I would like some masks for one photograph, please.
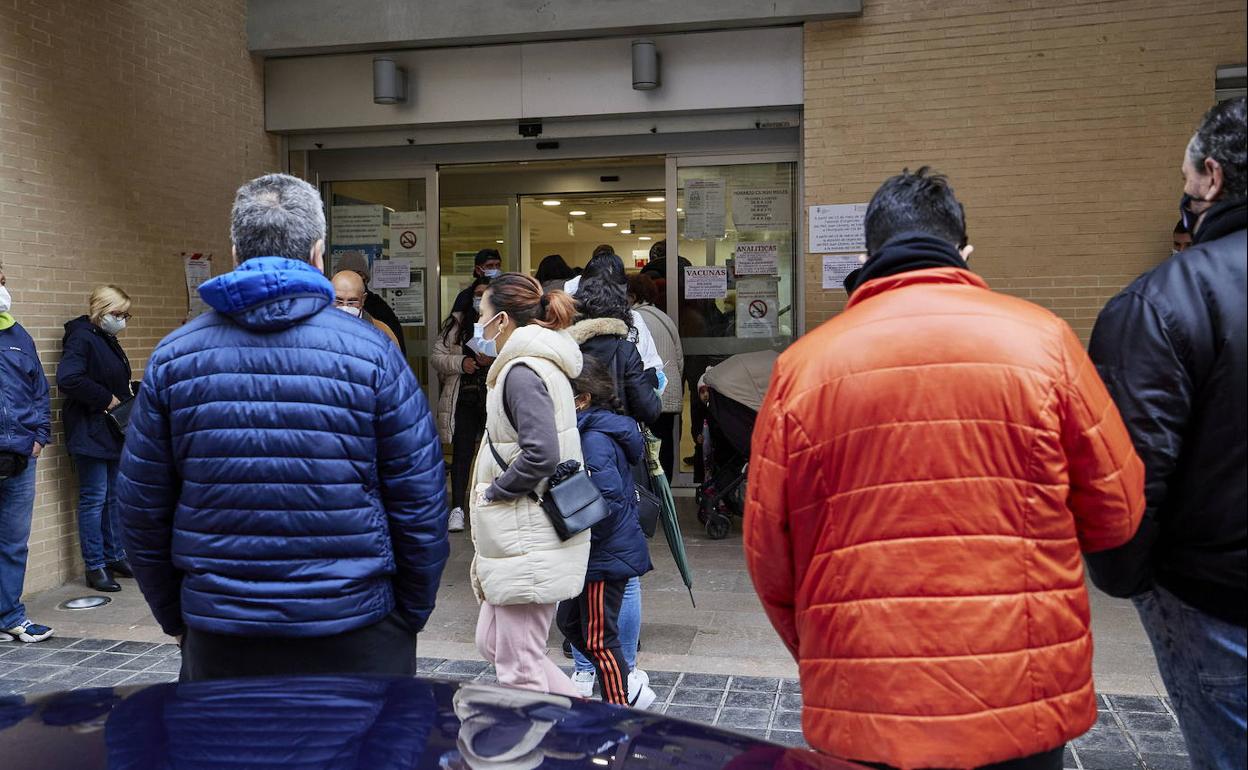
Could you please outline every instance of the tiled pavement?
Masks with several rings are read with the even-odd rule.
[[[86,687],[132,686],[176,680],[180,659],[176,645],[143,642],[55,637],[37,645],[0,644],[0,696],[38,693]],[[660,699],[652,709],[674,717],[705,723],[790,746],[804,746],[800,722],[801,694],[797,680],[782,678],[650,671],[650,680]],[[1156,696],[1101,695],[1099,719],[1091,732],[1075,740],[1066,753],[1065,767],[1089,770],[1185,770],[1191,766],[1169,702]],[[423,674],[464,681],[494,682],[493,669],[482,661],[418,658],[418,670]]]

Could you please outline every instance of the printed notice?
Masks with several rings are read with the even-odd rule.
[[[702,267],[688,266],[684,268],[685,284],[685,299],[721,299],[727,297],[728,285],[728,268],[724,266],[716,266]]]
[[[331,212],[332,244],[380,244],[383,240],[384,207],[380,205],[344,205],[342,206],[333,206]]]
[[[391,257],[425,257],[426,221],[426,213],[422,211],[407,211],[405,212],[393,212],[390,217],[390,233],[389,244]]]
[[[864,219],[868,204],[851,204],[811,206],[809,210],[809,232],[807,251],[811,253],[832,252],[860,252],[865,251]]]
[[[475,257],[477,252],[473,251],[453,251],[452,274],[457,275],[469,275],[474,273],[475,265]]]
[[[351,255],[357,255],[369,265],[370,271],[373,263],[380,260],[383,247],[379,244],[359,244],[346,246],[338,245],[333,246],[330,255],[330,273],[331,277],[339,271],[339,266],[344,257]]]
[[[824,255],[822,259],[822,288],[826,290],[843,288],[846,277],[852,272],[862,266],[858,256]]]
[[[411,268],[408,278],[407,287],[388,290],[386,294],[389,302],[399,320],[402,325],[417,326],[426,326],[425,279],[425,270],[421,268]],[[407,260],[391,260],[398,262]]]
[[[779,277],[744,277],[737,280],[735,321],[737,338],[776,337],[779,333],[779,293],[778,289]]]
[[[410,259],[377,260],[372,266],[372,275],[369,287],[373,289],[405,289],[410,285],[411,263]]]
[[[196,317],[207,311],[208,307],[199,294],[199,286],[211,277],[211,254],[195,253],[182,253],[188,298],[188,320]]]
[[[726,210],[725,203],[726,186],[724,179],[690,179],[685,182],[684,217],[683,234],[685,238],[695,240],[711,238],[719,238],[724,235]]]
[[[791,195],[787,189],[747,189],[733,191],[732,196],[733,223],[738,231],[747,230],[787,229],[791,222]]]
[[[738,243],[735,248],[735,264],[734,275],[739,276],[753,275],[770,276],[778,275],[778,243],[770,242],[757,242],[753,243]]]

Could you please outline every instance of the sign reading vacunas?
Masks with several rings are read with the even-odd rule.
[[[685,299],[720,299],[727,296],[728,288],[728,268],[724,266],[712,266],[704,267],[688,266],[684,268],[685,284]]]

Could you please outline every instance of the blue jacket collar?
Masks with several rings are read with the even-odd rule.
[[[643,457],[645,446],[636,420],[626,416],[598,407],[592,407],[577,413],[578,430],[583,434],[590,432],[599,432],[613,440],[623,451],[630,466],[636,463]]]
[[[257,257],[245,261],[234,270],[205,282],[199,288],[200,295],[208,305],[246,327],[265,330],[276,330],[289,327],[322,310],[334,301],[334,291],[331,283],[322,273],[307,263],[280,257]]]

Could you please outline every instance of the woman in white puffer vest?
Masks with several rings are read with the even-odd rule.
[[[495,358],[487,375],[486,438],[477,454],[473,502],[470,511],[475,552],[470,579],[481,606],[476,633],[477,650],[496,666],[498,682],[505,685],[576,697],[571,680],[546,657],[546,643],[558,602],[579,595],[584,586],[590,546],[590,531],[562,541],[531,492],[540,497],[560,461],[583,460],[570,378],[580,375],[583,360],[577,344],[565,331],[575,316],[575,302],[563,291],[542,292],[541,284],[526,274],[508,273],[493,280],[483,297],[473,344],[482,355]],[[499,466],[489,443],[508,467]]]

